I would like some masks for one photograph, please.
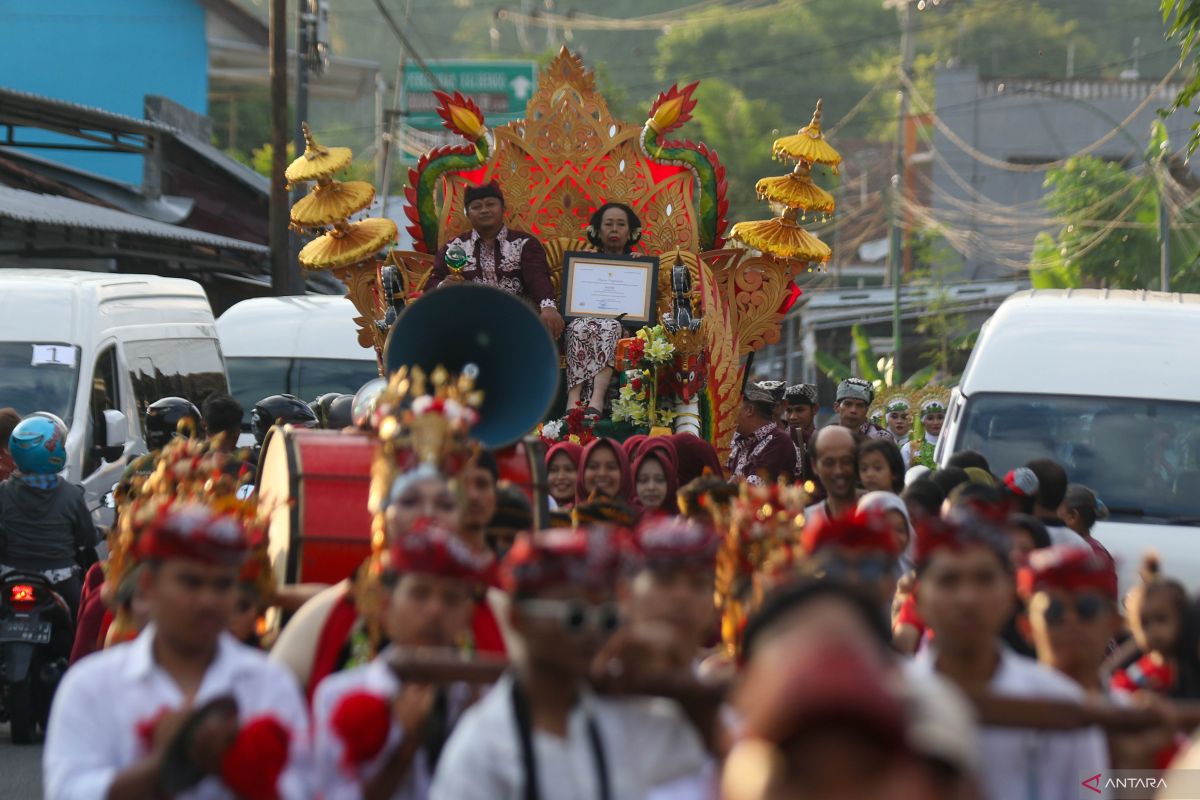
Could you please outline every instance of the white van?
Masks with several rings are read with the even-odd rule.
[[[164,396],[183,396],[199,406],[209,394],[227,391],[227,382],[212,311],[202,288],[193,281],[161,277],[44,269],[0,268],[0,407],[14,407],[21,415],[44,410],[61,417],[68,427],[68,479],[84,486],[90,508],[99,509],[105,495],[117,481],[131,456],[145,452],[143,423],[146,406]]]
[[[310,402],[320,395],[333,392],[353,394],[366,382],[379,376],[374,348],[363,348],[358,341],[357,310],[348,298],[330,295],[255,298],[237,303],[222,314],[217,322],[232,392],[247,411],[245,419],[249,424],[250,411],[259,400],[270,395],[288,393]]]
[[[1147,549],[1162,555],[1164,571],[1194,588],[1200,585],[1200,488],[1200,295],[1104,290],[1043,290],[1019,292],[1007,300],[984,326],[959,385],[952,395],[936,458],[943,465],[956,450],[982,451],[997,475],[1037,458],[1051,458],[1065,466],[1070,480],[1091,487],[1110,510],[1111,520],[1097,524],[1094,534],[1116,557],[1123,587],[1129,586]]]

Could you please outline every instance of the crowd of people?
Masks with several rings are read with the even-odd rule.
[[[998,475],[979,452],[961,452],[934,462],[947,400],[935,392],[880,397],[866,380],[842,380],[823,428],[817,387],[765,380],[746,383],[727,457],[695,434],[594,438],[611,396],[619,321],[560,316],[541,242],[504,223],[504,196],[495,185],[469,187],[463,205],[472,230],[446,243],[435,261],[429,287],[464,280],[493,285],[526,299],[563,349],[570,404],[583,409],[589,441],[561,441],[546,450],[544,479],[506,481],[497,456],[470,437],[479,399],[468,377],[403,369],[354,396],[266,397],[247,415],[258,446],[237,448],[245,411],[231,396],[209,397],[200,410],[183,398],[162,398],[147,409],[143,426],[149,453],[131,463],[113,493],[115,516],[105,559],[81,490],[61,478],[66,427],[51,414],[0,414],[0,575],[39,572],[60,594],[76,624],[60,658],[71,663],[57,688],[45,732],[44,791],[50,800],[159,797],[483,799],[882,798],[1026,800],[1073,797],[1110,769],[1161,770],[1189,749],[1198,714],[1182,701],[1200,696],[1200,639],[1194,600],[1164,565],[1148,557],[1140,582],[1121,596],[1113,559],[1091,532],[1106,512],[1100,498],[1045,458]],[[354,429],[376,441],[370,495],[369,557],[337,585],[279,585],[255,482],[265,435],[274,424]],[[617,256],[633,251],[642,226],[630,207],[608,202],[590,220],[589,246]]]
[[[348,398],[268,398],[249,414],[259,442],[272,422],[336,428],[366,426],[379,440],[371,508],[377,521],[370,559],[336,586],[277,586],[267,555],[266,531],[252,491],[257,453],[235,448],[244,412],[231,396],[211,397],[201,411],[182,398],[163,398],[145,414],[149,454],[131,464],[115,491],[117,513],[106,562],[85,557],[100,541],[78,488],[59,478],[63,423],[47,415],[0,414],[14,471],[0,486],[0,569],[45,572],[77,617],[73,651],[46,728],[45,791],[48,798],[238,797],[567,798],[1054,798],[1074,796],[1083,780],[1111,769],[1162,770],[1188,748],[1193,717],[1179,701],[1200,696],[1200,630],[1192,597],[1150,557],[1139,584],[1120,596],[1113,559],[1091,533],[1104,505],[1053,461],[1037,460],[999,477],[981,454],[961,451],[933,470],[921,452],[936,441],[945,404],[927,399],[914,427],[907,398],[889,400],[873,423],[871,385],[852,379],[839,384],[831,422],[821,428],[815,387],[749,382],[726,464],[711,444],[691,434],[556,443],[545,455],[549,527],[534,531],[530,489],[502,481],[495,456],[469,437],[476,413],[458,383],[394,378],[360,409]],[[289,621],[268,634],[265,613],[273,607]]]

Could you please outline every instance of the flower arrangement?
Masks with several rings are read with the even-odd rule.
[[[612,410],[612,417],[615,422],[627,421],[635,425],[649,428],[670,427],[677,414],[673,409],[658,407],[660,369],[674,361],[675,350],[662,325],[645,327],[638,331],[635,338],[622,340],[618,344],[618,367],[623,369],[622,384]]]
[[[562,419],[549,421],[539,426],[538,435],[548,446],[565,441],[569,441],[579,445],[584,446],[596,438],[594,432],[595,421],[588,418],[582,401]]]

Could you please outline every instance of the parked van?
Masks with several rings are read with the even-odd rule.
[[[251,408],[261,399],[274,394],[289,393],[307,401],[329,392],[353,394],[366,382],[379,376],[374,348],[363,348],[358,341],[357,310],[348,298],[329,295],[303,296],[259,298],[242,301],[227,309],[217,321],[232,392],[247,411],[245,419],[248,426]]]
[[[1037,458],[1050,458],[1064,465],[1072,482],[1090,486],[1109,509],[1111,518],[1098,524],[1093,535],[1116,556],[1123,587],[1129,587],[1146,550],[1157,550],[1166,572],[1194,588],[1200,585],[1200,547],[1196,547],[1200,517],[1200,359],[1196,351],[1200,336],[1200,295],[1100,290],[1043,290],[1019,292],[1006,301],[983,327],[960,384],[952,394],[936,458],[943,465],[956,450],[982,451],[997,475]]]
[[[13,406],[21,415],[44,410],[61,417],[68,427],[68,479],[84,486],[90,508],[99,509],[105,494],[115,485],[131,456],[145,452],[144,412],[151,402],[168,395],[183,396],[199,406],[209,394],[227,391],[227,382],[213,315],[203,289],[193,281],[145,275],[129,275],[48,269],[0,268],[0,407]]]

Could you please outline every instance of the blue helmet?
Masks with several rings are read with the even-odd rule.
[[[26,475],[49,475],[58,473],[66,467],[67,457],[66,449],[67,427],[59,418],[51,414],[40,412],[26,417],[16,427],[10,436],[9,445],[10,454],[18,470]]]

